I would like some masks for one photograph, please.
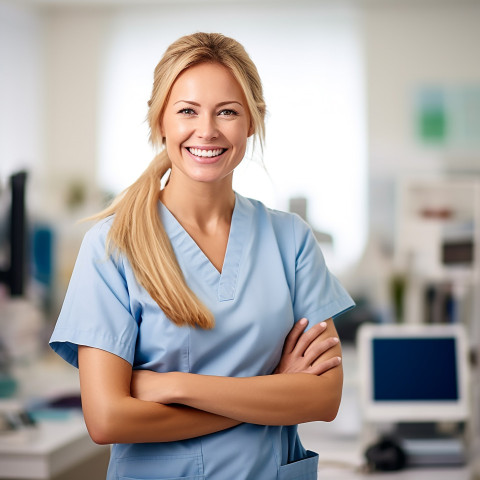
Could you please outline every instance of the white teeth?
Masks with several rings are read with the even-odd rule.
[[[223,153],[224,149],[217,149],[209,150],[194,148],[188,148],[188,149],[193,155],[201,157],[210,157],[217,156]]]

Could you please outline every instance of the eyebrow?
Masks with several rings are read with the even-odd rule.
[[[231,101],[227,101],[221,102],[215,106],[218,107],[219,107],[230,104],[237,104],[241,106],[243,109],[243,104],[237,101],[233,100]],[[179,103],[185,103],[196,106],[202,106],[198,103],[193,101],[187,100],[180,100],[174,103],[174,105],[175,105]]]

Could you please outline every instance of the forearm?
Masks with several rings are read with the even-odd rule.
[[[95,348],[79,347],[80,382],[82,397],[82,405],[87,427],[94,442],[103,444],[116,443],[166,442],[192,438],[233,427],[240,422],[225,417],[183,406],[173,405],[165,405],[133,398],[130,390],[131,366],[124,360],[112,354]]]
[[[305,374],[284,374],[243,378],[238,378],[207,376],[179,373],[174,375],[180,375],[175,401],[198,409],[244,422],[268,425],[285,425],[302,423],[312,421],[330,421],[334,419],[340,406],[343,376],[340,365],[320,376]]]
[[[185,406],[178,405],[168,406],[139,400],[127,396],[122,399],[117,399],[115,403],[105,406],[101,409],[96,408],[89,411],[84,408],[86,422],[90,435],[95,442],[100,444],[123,443],[166,442],[175,441],[197,437],[229,428],[239,424],[240,422],[224,417]]]

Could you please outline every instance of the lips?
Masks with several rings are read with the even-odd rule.
[[[217,157],[224,153],[227,149],[225,148],[205,148],[187,147],[187,150],[193,155],[197,157],[204,158],[212,158]]]

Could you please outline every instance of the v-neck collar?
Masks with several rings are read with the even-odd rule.
[[[250,235],[250,227],[253,220],[253,214],[249,210],[250,203],[240,195],[235,192],[235,202],[223,265],[221,274],[175,217],[163,203],[159,201],[159,211],[162,222],[186,278],[185,269],[193,270],[195,275],[201,275],[206,277],[212,285],[216,287],[219,301],[228,301],[234,299],[240,269],[246,243],[245,239]]]

